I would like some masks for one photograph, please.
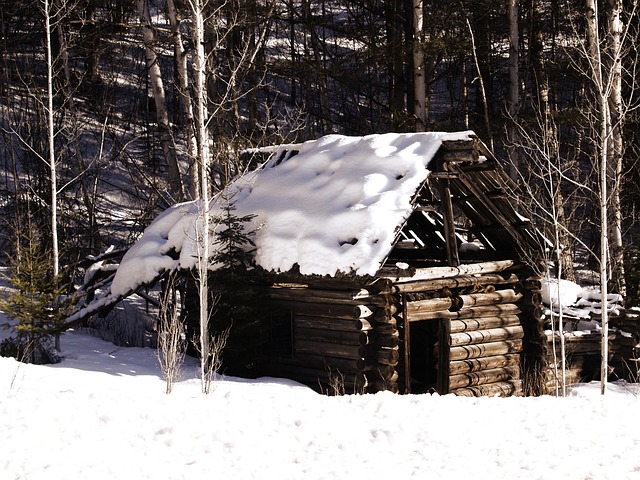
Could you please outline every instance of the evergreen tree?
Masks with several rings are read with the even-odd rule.
[[[70,302],[64,299],[62,290],[52,273],[51,252],[44,244],[44,240],[35,225],[28,223],[24,230],[15,234],[14,255],[10,258],[8,273],[5,277],[13,288],[8,294],[6,298],[0,299],[0,307],[9,317],[17,322],[13,327],[16,335],[0,344],[0,354],[14,357],[27,363],[55,363],[58,359],[51,346],[51,339],[60,333],[65,314],[69,311]],[[2,327],[7,328],[13,326],[7,323]]]

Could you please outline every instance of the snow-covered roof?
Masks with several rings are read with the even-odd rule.
[[[211,202],[211,216],[220,215],[226,204],[225,197],[232,197],[236,216],[256,215],[246,227],[248,231],[255,230],[255,263],[268,271],[286,272],[297,264],[301,274],[334,275],[339,272],[372,275],[378,271],[392,247],[397,233],[412,210],[411,200],[428,176],[428,166],[443,141],[471,139],[473,131],[455,133],[439,132],[371,135],[363,137],[332,135],[300,144],[280,146],[267,162],[258,169],[238,177],[230,186],[227,195],[214,197]],[[163,270],[194,267],[196,260],[195,240],[201,224],[198,202],[188,202],[173,206],[158,216],[135,245],[128,251],[119,267],[111,287],[111,295],[124,295],[153,280]]]

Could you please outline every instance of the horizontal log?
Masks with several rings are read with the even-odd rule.
[[[299,314],[295,314],[293,320],[294,328],[311,328],[324,329],[345,332],[354,332],[356,335],[358,332],[355,327],[353,320],[341,318],[321,317]]]
[[[464,373],[474,372],[487,369],[520,365],[520,354],[509,354],[507,355],[500,355],[455,361],[450,362],[449,367],[450,374],[453,375]]]
[[[323,342],[335,344],[356,346],[354,345],[360,345],[360,333],[354,330],[347,332],[327,329],[315,328],[305,328],[297,326],[294,329],[294,338],[297,340],[303,340],[313,342]]]
[[[397,308],[394,305],[387,308],[377,307],[373,305],[338,305],[319,303],[311,303],[296,301],[292,301],[281,299],[270,299],[271,305],[300,314],[319,317],[340,318],[354,320],[361,318],[377,318],[379,321],[397,312]]]
[[[332,357],[325,355],[320,355],[296,353],[294,362],[300,366],[322,370],[333,371],[337,370],[344,373],[355,373],[363,370],[359,366],[359,362],[360,360]]]
[[[516,315],[503,315],[505,316],[491,317],[486,317],[466,319],[457,319],[451,321],[451,333],[458,333],[468,331],[480,330],[519,325],[521,323],[520,318]]]
[[[360,356],[358,345],[347,345],[335,344],[324,342],[309,341],[301,339],[294,339],[293,345],[294,351],[294,356],[299,353],[307,354],[322,355],[333,357],[357,360]]]
[[[397,382],[392,382],[379,380],[375,380],[372,384],[369,385],[367,390],[372,392],[376,392],[387,391],[394,393],[399,393],[399,388]]]
[[[359,318],[354,306],[346,305],[341,305],[319,304],[294,301],[279,299],[271,299],[270,302],[273,305],[296,313],[300,313],[306,315],[319,317],[340,318],[354,320]]]
[[[508,354],[514,353],[518,353],[522,351],[523,343],[521,339],[498,342],[485,343],[481,344],[451,347],[449,357],[450,361],[462,360],[470,358],[474,358]]]
[[[467,387],[454,390],[450,392],[458,396],[474,397],[489,396],[500,396],[504,397],[511,396],[520,396],[523,394],[522,387],[522,380],[510,380],[508,381],[489,384],[472,387]]]
[[[362,371],[366,372],[371,371],[377,372],[380,378],[391,378],[396,370],[394,366],[381,364],[367,364],[363,358],[357,361],[358,371]]]
[[[478,162],[480,156],[477,150],[473,149],[467,149],[465,150],[447,151],[441,152],[441,158],[443,162],[460,163],[467,162],[471,162],[473,163]]]
[[[492,329],[480,330],[450,334],[450,346],[473,345],[483,343],[496,342],[508,340],[520,339],[524,337],[524,331],[522,326],[510,326]]]
[[[508,315],[517,315],[523,312],[517,304],[503,304],[501,305],[494,305],[463,308],[455,312],[450,311],[428,312],[412,315],[408,320],[412,322],[424,320],[441,319],[466,319],[490,317],[494,317]]]
[[[291,289],[279,287],[277,288],[272,287],[265,292],[271,299],[310,303],[321,303],[333,305],[351,305],[355,306],[364,303],[379,306],[386,306],[390,298],[386,295],[364,295],[362,289],[356,292],[350,291],[334,291],[320,290],[305,288],[295,288]]]
[[[394,332],[397,328],[397,320],[395,316],[391,316],[381,321],[377,321],[371,318],[367,319],[359,319],[354,322],[354,326],[356,330],[365,331],[369,331],[374,329],[382,333]]]
[[[454,299],[456,310],[459,310],[466,307],[483,306],[504,304],[517,302],[523,298],[522,293],[518,293],[511,289],[505,289],[487,293],[477,293],[459,296]]]
[[[364,372],[368,385],[378,381],[382,381],[387,383],[392,382],[397,382],[399,375],[395,370],[387,376],[383,376],[379,373],[382,371],[370,370]]]
[[[397,331],[392,334],[381,334],[375,331],[372,332],[361,332],[359,337],[360,345],[369,345],[374,344],[383,347],[391,348],[399,346],[399,335]]]
[[[476,146],[479,140],[475,139],[459,139],[457,140],[444,140],[441,145],[440,150],[444,152],[456,151],[463,150],[476,150]]]
[[[481,306],[464,307],[460,310],[456,312],[451,312],[451,316],[450,319],[460,319],[479,318],[509,315],[517,315],[522,313],[519,306],[511,303],[505,304]]]
[[[453,289],[458,288],[479,287],[489,285],[508,285],[518,283],[519,280],[517,275],[512,273],[506,273],[502,274],[487,274],[479,276],[471,275],[463,275],[450,278],[416,281],[394,284],[394,291],[401,293],[409,293],[439,290],[445,288]]]
[[[520,378],[520,366],[511,366],[509,367],[502,367],[474,372],[460,374],[450,376],[449,381],[449,387],[450,391],[455,389],[499,382],[516,379]]]
[[[381,271],[381,276],[397,283],[455,277],[463,275],[470,275],[501,272],[518,265],[514,260],[501,260],[496,261],[468,264],[464,264],[457,267],[439,267],[421,268],[413,270],[408,270],[396,269],[396,272]]]
[[[427,312],[433,312],[447,310],[452,306],[452,299],[448,297],[443,298],[438,298],[407,302],[406,307],[408,317],[417,317],[420,313]]]
[[[372,349],[361,346],[359,351],[360,357],[364,359],[367,364],[381,364],[394,366],[398,364],[400,356],[398,349],[380,349],[376,348]]]

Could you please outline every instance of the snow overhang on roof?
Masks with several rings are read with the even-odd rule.
[[[297,265],[301,274],[334,275],[339,272],[373,275],[378,271],[392,247],[398,230],[412,211],[412,198],[428,176],[427,168],[443,141],[471,139],[473,131],[454,133],[439,132],[371,135],[363,137],[332,135],[300,144],[279,146],[268,161],[258,169],[238,177],[228,188],[237,216],[256,215],[247,227],[247,231],[255,230],[255,263],[268,271],[285,272]],[[194,267],[196,260],[195,237],[200,228],[198,202],[189,202],[173,206],[157,217],[122,260],[112,284],[112,295],[124,295],[141,285],[151,282],[161,271]],[[212,216],[221,215],[226,201],[220,194],[211,201]]]

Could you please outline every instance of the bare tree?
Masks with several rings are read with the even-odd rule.
[[[182,319],[182,293],[178,287],[175,274],[170,274],[164,283],[161,297],[157,333],[158,360],[165,379],[165,393],[170,394],[173,389],[174,382],[179,378],[186,351],[186,329]]]

